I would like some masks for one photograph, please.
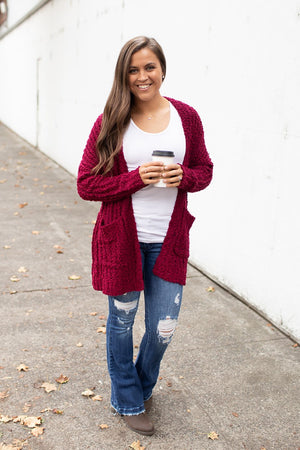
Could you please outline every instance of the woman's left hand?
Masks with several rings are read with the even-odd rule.
[[[166,187],[177,187],[180,185],[182,178],[183,174],[183,170],[179,164],[170,164],[166,166],[165,165],[164,170],[162,176],[163,179],[166,184]]]

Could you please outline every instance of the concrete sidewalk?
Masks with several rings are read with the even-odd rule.
[[[296,450],[300,448],[299,425],[299,407],[300,371],[299,350],[291,341],[245,305],[190,267],[179,323],[173,340],[165,356],[154,395],[154,407],[151,413],[157,432],[151,437],[140,436],[127,429],[121,418],[110,415],[110,385],[106,365],[104,329],[107,315],[107,298],[91,288],[90,267],[91,263],[90,246],[91,236],[99,205],[82,201],[77,195],[75,178],[0,124],[1,260],[0,283],[0,443],[15,444],[15,448],[52,450],[124,450],[137,441],[148,450],[204,450],[208,449],[245,450]],[[44,432],[39,436],[33,436],[29,427],[8,419],[19,415],[42,418],[42,422],[33,433]],[[142,303],[135,326],[135,354],[143,331]],[[42,386],[46,382],[57,388],[48,394]],[[62,384],[55,381],[62,374],[70,379]],[[81,394],[91,388],[95,397],[86,397]],[[207,291],[210,286],[214,286],[215,292]]]

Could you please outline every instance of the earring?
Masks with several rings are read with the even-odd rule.
[[[163,74],[162,79],[163,82],[165,78],[165,77]]]

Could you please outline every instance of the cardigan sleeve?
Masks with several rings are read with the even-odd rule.
[[[85,200],[108,202],[120,200],[131,195],[145,186],[139,174],[139,168],[132,171],[113,176],[108,175],[104,176],[100,174],[92,174],[92,169],[97,165],[98,161],[96,150],[96,143],[100,130],[102,115],[100,115],[94,125],[89,136],[78,171],[77,186],[78,194]]]
[[[204,138],[204,133],[202,123],[198,114],[194,109],[191,124],[188,130],[188,145],[190,145],[188,160],[183,162],[181,166],[183,171],[183,176],[179,188],[180,189],[190,192],[196,192],[202,190],[208,186],[212,180],[213,170],[213,164],[207,151]]]

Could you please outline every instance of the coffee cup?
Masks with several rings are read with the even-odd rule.
[[[166,165],[174,163],[174,158],[175,156],[173,151],[159,150],[154,150],[152,154],[152,161],[160,161],[164,163],[164,165]],[[159,187],[166,187],[166,185],[163,181],[163,179],[161,179],[152,186]]]

